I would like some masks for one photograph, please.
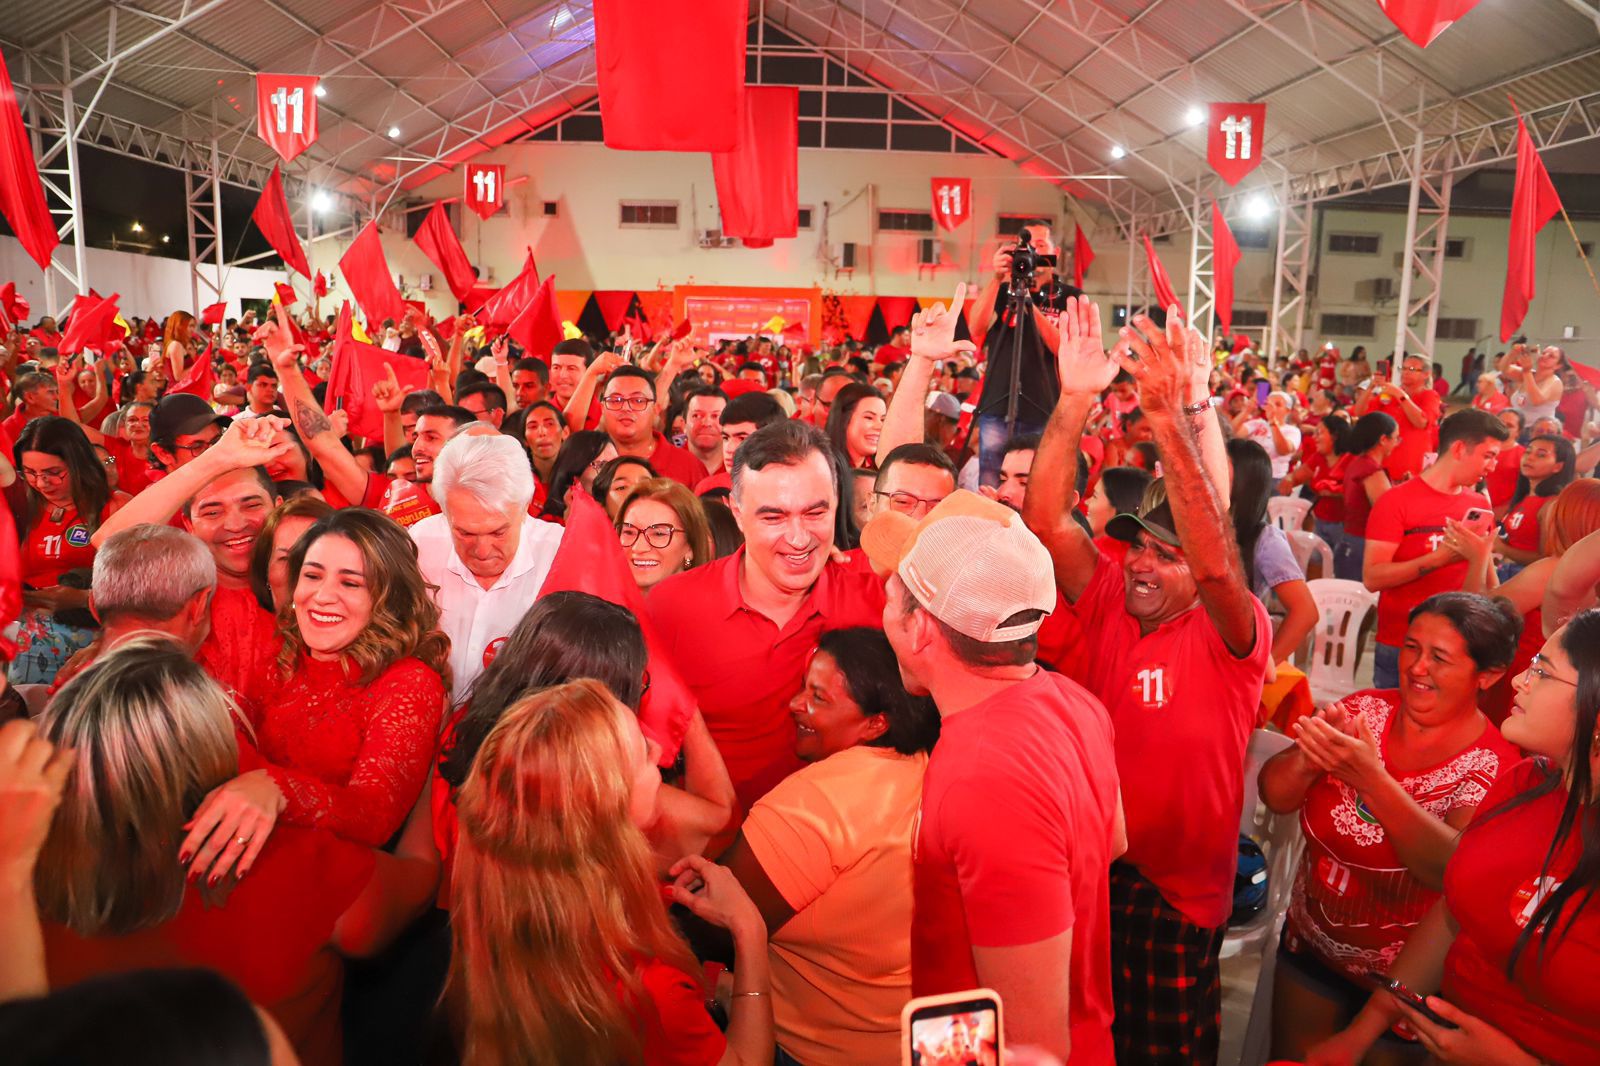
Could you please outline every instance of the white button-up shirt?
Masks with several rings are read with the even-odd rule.
[[[408,529],[418,548],[420,568],[426,580],[438,587],[434,597],[441,610],[441,628],[451,639],[452,702],[460,701],[485,666],[485,653],[489,646],[507,637],[533,603],[548,574],[563,533],[561,525],[525,517],[519,545],[510,565],[487,590],[455,551],[446,517],[441,513],[424,519]]]

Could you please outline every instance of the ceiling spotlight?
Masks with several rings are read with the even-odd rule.
[[[1185,121],[1188,126],[1197,126],[1205,122],[1206,116],[1206,111],[1200,105],[1191,105],[1185,113]]]
[[[1272,213],[1273,205],[1271,199],[1264,194],[1256,193],[1247,198],[1244,205],[1245,216],[1252,221],[1262,221]]]
[[[320,82],[314,87],[314,95],[319,98],[322,98],[326,96],[326,90]]]
[[[311,205],[313,210],[319,213],[327,213],[333,209],[333,201],[331,196],[325,191],[318,190],[313,193],[311,199]]]
[[[144,231],[141,223],[135,220],[130,228],[133,233],[141,233]]]
[[[170,243],[170,235],[162,235],[161,242],[164,244]]]
[[[397,126],[390,126],[387,131],[387,136],[392,139],[401,137],[401,129]]]
[[[1110,151],[1112,159],[1121,159],[1126,155],[1126,151],[1120,144],[1112,144]]]

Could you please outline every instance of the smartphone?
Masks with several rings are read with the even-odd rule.
[[[1447,1020],[1426,1004],[1425,998],[1414,992],[1401,982],[1377,971],[1371,971],[1367,976],[1381,988],[1387,991],[1397,999],[1439,1026],[1450,1029],[1459,1029],[1457,1025]]]
[[[1463,524],[1477,534],[1481,535],[1488,532],[1494,525],[1493,515],[1490,511],[1477,507],[1473,507],[1466,512],[1462,520]]]
[[[987,988],[912,999],[902,1011],[902,1066],[939,1066],[946,1063],[981,1066],[1000,1066],[1002,1059],[1002,1010],[999,994]]]
[[[1256,402],[1263,407],[1272,389],[1270,382],[1262,380],[1256,382]]]

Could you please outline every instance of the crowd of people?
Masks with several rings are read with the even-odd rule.
[[[2,422],[0,595],[9,665],[0,722],[0,1044],[9,1062],[869,1065],[901,1061],[901,1012],[912,997],[992,988],[1004,1004],[1004,1042],[1042,1062],[1153,1064],[1219,1060],[1224,937],[1239,908],[1246,750],[1255,729],[1285,729],[1292,743],[1260,769],[1260,801],[1298,819],[1304,840],[1272,983],[1271,1057],[1314,1064],[1600,1062],[1600,609],[1600,396],[1559,349],[1517,344],[1491,362],[1468,360],[1454,394],[1427,357],[1255,352],[1244,338],[1210,344],[1172,307],[1106,332],[1097,303],[1053,276],[1013,277],[1010,244],[964,315],[965,286],[880,344],[794,349],[772,339],[576,338],[526,353],[462,315],[372,326],[379,346],[426,365],[426,388],[404,388],[392,368],[359,401],[381,421],[381,439],[353,435],[349,397],[329,392],[335,320],[279,306],[206,330],[180,310],[102,350],[68,351],[52,318],[4,338],[13,412]],[[1273,702],[1321,619],[1317,581],[1345,579],[1377,593],[1371,687],[1284,722]],[[1328,564],[1308,575],[1304,545],[1321,540]],[[1048,225],[1028,223],[1033,249],[1054,251]]]

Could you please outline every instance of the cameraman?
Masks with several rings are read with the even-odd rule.
[[[994,276],[975,299],[968,323],[972,339],[986,354],[984,385],[977,406],[978,447],[981,485],[997,486],[1003,450],[1010,435],[1041,434],[1061,392],[1055,355],[1059,340],[1057,322],[1069,296],[1081,295],[1080,289],[1060,283],[1056,278],[1055,259],[1057,252],[1049,221],[1033,220],[1024,224],[1017,240],[1002,246],[993,258]],[[1051,257],[1039,265],[1031,279],[1032,311],[1022,322],[1021,356],[1015,426],[1008,431],[1007,420],[1016,344],[1010,289],[1014,253],[1025,238],[1036,257]]]

